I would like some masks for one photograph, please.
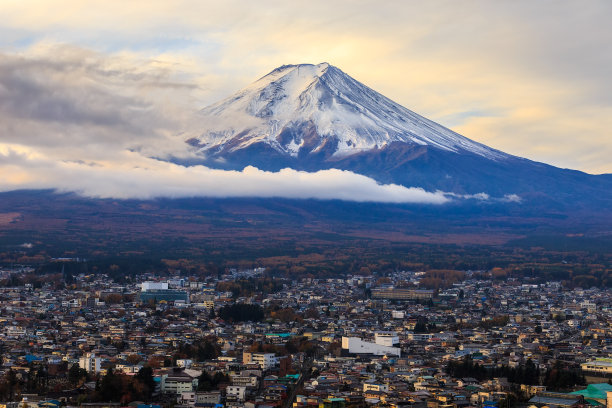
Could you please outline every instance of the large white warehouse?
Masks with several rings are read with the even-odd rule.
[[[378,356],[383,356],[383,355],[400,357],[401,351],[400,347],[394,347],[368,342],[364,341],[357,337],[342,337],[342,348],[352,354],[370,354]]]

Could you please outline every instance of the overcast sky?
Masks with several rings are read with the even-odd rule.
[[[140,169],[154,167],[161,182],[176,177],[197,177],[183,169],[151,162],[147,157],[181,151],[181,130],[192,112],[229,95],[282,64],[328,62],[391,99],[472,139],[506,152],[562,167],[594,173],[612,173],[612,28],[612,2],[606,1],[370,1],[173,1],[19,1],[0,1],[0,189],[36,185],[42,171],[45,180],[59,188],[67,166],[82,166],[99,177],[126,166],[128,158]],[[187,182],[187,190],[200,188]]]

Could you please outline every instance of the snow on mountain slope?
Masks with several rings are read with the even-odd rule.
[[[222,156],[248,147],[257,143],[267,144],[280,153],[293,157],[317,153],[332,146],[332,157],[338,158],[373,149],[383,149],[394,141],[415,145],[427,145],[441,150],[458,153],[468,152],[494,160],[504,159],[511,156],[464,137],[403,107],[355,80],[337,68],[326,63],[315,65],[307,64],[282,66],[228,98],[203,109],[201,113],[205,130],[189,142],[207,156]],[[302,131],[305,126],[315,126],[316,138]]]

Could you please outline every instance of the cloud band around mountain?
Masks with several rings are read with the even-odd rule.
[[[332,169],[310,173],[287,168],[276,172],[263,171],[250,166],[241,171],[227,171],[198,166],[187,167],[167,162],[143,158],[136,153],[128,152],[126,158],[133,154],[133,160],[128,160],[122,165],[115,163],[111,165],[96,162],[66,161],[56,162],[37,157],[35,153],[21,152],[4,147],[0,152],[0,173],[14,175],[0,180],[0,189],[4,191],[19,189],[37,189],[52,188],[62,192],[75,192],[81,195],[98,198],[149,199],[160,197],[277,197],[301,199],[334,199],[364,202],[443,204],[450,200],[441,192],[428,192],[420,188],[410,188],[393,184],[382,185],[370,178],[347,171]]]

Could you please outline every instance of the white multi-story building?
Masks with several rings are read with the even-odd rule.
[[[186,391],[179,394],[181,395],[177,397],[177,403],[180,404],[185,405],[194,406],[196,402],[196,392],[192,391]]]
[[[409,340],[422,342],[423,341],[427,341],[433,337],[434,337],[434,334],[424,333],[409,333],[407,337],[408,337]]]
[[[158,290],[167,290],[169,287],[167,282],[156,282],[146,281],[148,282],[143,282],[141,285],[141,290],[147,292],[145,291]]]
[[[163,375],[161,379],[161,386],[160,388],[162,393],[171,394],[181,394],[185,392],[189,392],[193,391],[196,386],[197,388],[197,379],[194,379],[187,375]]]
[[[375,343],[379,345],[393,347],[397,346],[399,343],[399,337],[396,332],[384,331],[379,331],[375,333]]]
[[[101,358],[95,356],[95,353],[87,353],[79,359],[79,364],[80,368],[85,369],[89,373],[100,373],[101,369]]]
[[[221,402],[221,395],[220,391],[211,391],[207,392],[197,392],[195,397],[196,399],[195,403],[200,404],[220,404]]]
[[[181,288],[185,286],[185,281],[186,280],[178,278],[180,279],[169,279],[167,282],[169,288]]]
[[[243,352],[243,364],[258,364],[262,370],[267,370],[279,364],[279,358],[273,353],[259,353]]]
[[[257,387],[258,383],[258,379],[256,376],[252,375],[235,375],[231,377],[231,381],[232,385],[250,387]]]
[[[228,386],[226,389],[226,395],[228,399],[229,400],[244,401],[246,396],[246,387],[242,386]]]

